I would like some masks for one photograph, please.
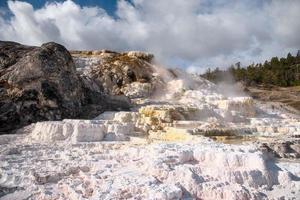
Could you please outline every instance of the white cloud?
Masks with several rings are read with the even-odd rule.
[[[281,56],[300,47],[300,39],[299,35],[300,29],[300,0],[271,0],[267,1],[253,0],[238,1],[230,0],[191,0],[187,1],[179,0],[134,0],[130,3],[123,0],[119,1],[115,17],[109,16],[101,7],[82,7],[69,0],[61,3],[48,3],[43,8],[35,10],[29,3],[17,1],[8,1],[9,8],[14,16],[8,20],[0,16],[0,40],[11,40],[27,44],[36,45],[49,41],[55,41],[61,43],[70,49],[86,49],[143,50],[152,52],[164,63],[173,64],[172,59],[181,60],[191,66],[189,69],[195,71],[199,70],[197,66],[225,66],[240,61],[244,63],[250,63],[263,60],[276,55]]]

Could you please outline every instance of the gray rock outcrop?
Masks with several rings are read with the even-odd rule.
[[[60,120],[66,118],[93,117],[106,110],[113,110],[128,109],[129,105],[126,100],[115,97],[110,97],[104,94],[99,86],[92,80],[85,80],[77,74],[75,66],[72,57],[64,46],[51,42],[44,44],[40,47],[27,46],[12,42],[6,42],[0,41],[0,134],[7,133],[20,127],[37,121],[54,120]]]

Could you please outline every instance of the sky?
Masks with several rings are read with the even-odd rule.
[[[53,41],[63,44],[69,49],[89,50],[100,49],[108,49],[118,51],[138,50],[154,53],[157,61],[169,67],[178,67],[183,68],[190,72],[202,72],[209,67],[217,67],[224,68],[237,62],[247,65],[253,63],[262,62],[274,56],[283,57],[289,52],[295,54],[300,47],[300,0],[174,0],[65,0],[40,0],[12,1],[0,0],[0,40],[7,40],[14,41],[29,45],[40,45],[46,42]]]

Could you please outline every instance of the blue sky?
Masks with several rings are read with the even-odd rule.
[[[106,10],[107,13],[111,15],[114,15],[115,10],[116,12],[117,0],[74,0],[75,3],[82,6],[99,6]],[[30,3],[35,9],[43,7],[46,3],[47,2],[49,3],[54,2],[63,2],[63,0],[26,0],[26,2]],[[8,9],[7,6],[7,1],[5,0],[0,0],[0,7],[4,7],[2,8]]]
[[[121,0],[58,0],[54,1],[36,0],[10,1],[0,0],[0,40],[9,40],[31,45],[40,45],[45,42],[54,41],[64,45],[69,49],[91,50],[96,49],[108,49],[118,51],[140,50],[154,53],[158,61],[165,65],[173,67],[182,67],[194,72],[202,71],[209,67],[227,67],[239,61],[245,65],[263,61],[275,56],[281,57],[286,56],[288,52],[295,53],[300,47],[300,0],[207,0],[133,0],[129,1]]]

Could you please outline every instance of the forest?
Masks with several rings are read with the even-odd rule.
[[[241,82],[248,86],[263,85],[272,85],[284,87],[295,86],[300,86],[300,49],[297,54],[294,56],[289,52],[285,58],[274,57],[270,60],[263,63],[252,64],[243,68],[239,62],[225,70],[220,70],[218,67],[213,70],[209,69],[203,74],[201,76],[213,82],[217,83],[225,81],[226,82],[230,82],[234,81],[237,82]]]

